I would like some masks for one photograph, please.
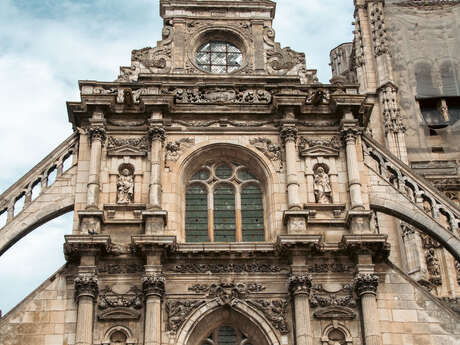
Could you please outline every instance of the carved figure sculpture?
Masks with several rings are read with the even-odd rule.
[[[134,199],[134,183],[133,174],[132,170],[125,166],[120,168],[117,185],[117,204],[125,204],[132,203]]]
[[[330,180],[328,175],[325,171],[321,166],[316,169],[314,177],[314,192],[315,198],[317,203],[322,204],[327,204],[331,203],[331,191]]]

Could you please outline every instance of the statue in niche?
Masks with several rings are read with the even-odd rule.
[[[315,169],[314,176],[314,192],[315,198],[317,203],[322,204],[331,204],[331,188],[329,176],[323,167],[319,165],[319,167]]]
[[[134,173],[134,169],[132,165],[128,164],[122,164],[119,169],[119,174],[117,184],[117,204],[128,204],[134,202],[134,179],[133,177]]]

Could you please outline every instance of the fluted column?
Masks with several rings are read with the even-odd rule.
[[[310,317],[310,308],[309,303],[310,291],[312,284],[312,279],[310,275],[292,275],[289,279],[289,288],[294,300],[295,330],[296,345],[313,345],[312,331]]]
[[[89,128],[88,133],[90,138],[91,146],[90,156],[89,173],[88,183],[87,198],[87,209],[98,209],[99,195],[100,184],[99,186],[102,146],[105,141],[106,137],[106,133],[104,127],[100,125]]]
[[[297,178],[297,174],[296,163],[297,155],[296,146],[297,132],[298,132],[296,127],[292,125],[286,125],[281,129],[280,134],[281,138],[285,146],[286,158],[287,189],[288,191],[288,209],[300,209],[299,192],[299,184]]]
[[[75,293],[75,299],[78,305],[76,335],[76,345],[93,345],[93,327],[94,305],[95,300],[98,294],[98,281],[96,275],[91,273],[84,273],[77,276],[74,281]]]
[[[382,343],[380,333],[376,296],[378,284],[378,276],[373,274],[365,273],[358,273],[354,279],[354,284],[357,294],[360,298],[363,318],[363,323],[365,342],[366,345],[381,345]]]
[[[164,276],[158,273],[151,273],[145,275],[143,278],[143,290],[146,297],[145,316],[144,345],[161,345],[161,300],[165,290],[165,280]]]
[[[361,183],[359,169],[359,165],[356,147],[356,141],[357,137],[361,134],[360,130],[356,127],[343,127],[342,130],[342,134],[345,142],[346,148],[347,171],[348,175],[348,181],[350,196],[351,209],[363,209],[363,203],[361,191]]]
[[[161,194],[162,190],[161,183],[161,165],[162,151],[163,143],[165,139],[165,131],[163,127],[156,125],[151,125],[149,129],[149,134],[151,141],[151,173],[149,191],[149,208],[154,209],[161,209]]]

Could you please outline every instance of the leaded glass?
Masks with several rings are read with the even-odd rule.
[[[204,186],[197,184],[193,184],[187,188],[186,195],[186,217],[185,221],[186,239],[187,242],[205,242],[209,241],[208,234],[208,217],[207,196],[207,192]]]
[[[232,174],[232,170],[228,165],[224,164],[222,164],[217,167],[215,172],[216,176],[220,178],[225,179],[229,178]]]
[[[235,226],[236,222],[235,215],[235,197],[233,187],[227,184],[222,184],[217,186],[214,193],[214,240],[217,242],[235,242]]]
[[[264,241],[264,218],[263,211],[262,194],[259,188],[254,185],[244,186],[241,196],[242,229],[242,237],[243,241],[252,242]]]
[[[195,59],[198,66],[203,70],[220,74],[234,71],[241,67],[243,58],[242,53],[237,47],[227,42],[221,41],[213,41],[204,44],[196,51]]]

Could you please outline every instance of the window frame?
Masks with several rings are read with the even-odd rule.
[[[184,203],[184,237],[185,243],[259,243],[267,241],[268,235],[267,220],[268,214],[265,185],[257,175],[251,172],[255,179],[243,180],[237,177],[241,170],[250,170],[246,165],[235,161],[220,160],[209,164],[203,164],[196,168],[190,176],[185,182],[184,195],[183,199]],[[208,226],[208,242],[187,242],[187,208],[186,201],[188,188],[194,184],[198,184],[204,187],[207,194]],[[215,242],[214,208],[214,194],[217,187],[222,184],[228,184],[232,186],[234,192],[235,208],[235,242]],[[262,206],[262,210],[261,214],[263,218],[262,224],[263,226],[263,240],[247,242],[243,241],[243,215],[241,205],[241,198],[244,188],[251,185],[257,186],[260,191],[260,198]],[[223,163],[232,167],[232,175],[226,179],[220,179],[215,176],[215,169]],[[193,180],[192,177],[197,173],[206,168],[210,173],[207,180]]]

